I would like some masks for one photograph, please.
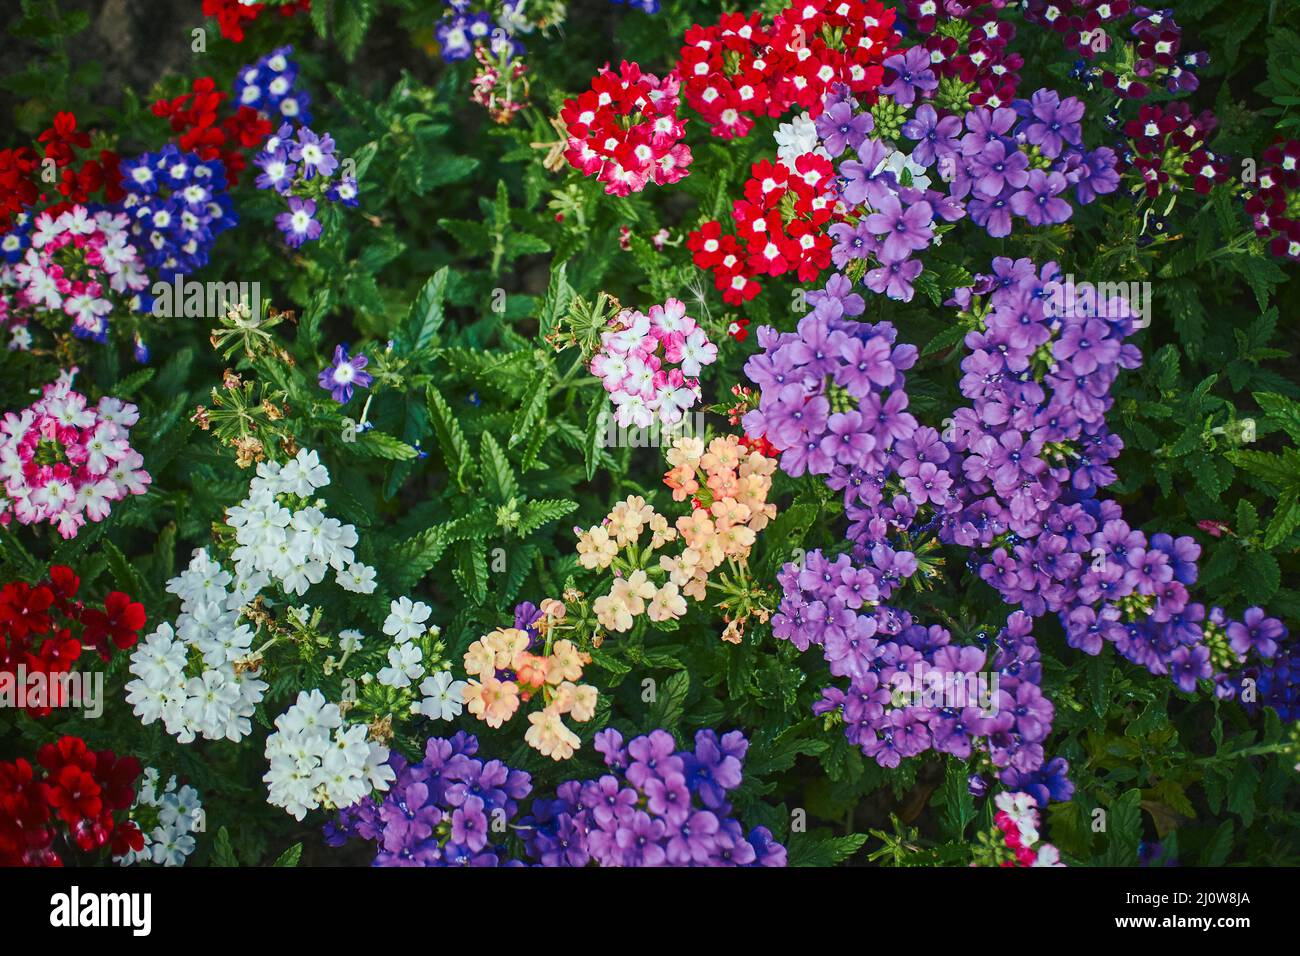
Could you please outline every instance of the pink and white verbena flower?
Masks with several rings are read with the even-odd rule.
[[[1001,833],[1014,858],[1014,862],[1009,861],[1002,865],[1015,865],[1033,867],[1055,867],[1064,866],[1057,848],[1052,844],[1040,841],[1040,814],[1034,797],[1024,792],[1001,792],[995,796],[995,826]]]
[[[143,467],[143,457],[129,445],[129,429],[138,421],[137,407],[107,396],[91,407],[83,394],[73,390],[71,373],[45,388],[42,398],[24,410],[6,414],[0,424],[0,526],[16,520],[21,524],[52,523],[66,540],[75,536],[86,521],[98,522],[108,516],[112,503],[128,496],[144,494],[152,479]]]
[[[718,347],[709,341],[705,332],[686,312],[685,305],[678,299],[669,299],[665,304],[652,306],[648,315],[637,310],[624,310],[612,319],[610,329],[602,333],[602,346],[590,363],[590,371],[601,379],[616,408],[615,419],[621,427],[647,427],[657,420],[664,425],[677,425],[700,398],[698,377],[703,367],[716,361]]]
[[[30,247],[22,259],[0,272],[0,286],[6,287],[4,317],[9,324],[23,325],[29,312],[64,313],[71,321],[71,331],[79,337],[102,342],[107,338],[109,317],[115,305],[110,295],[132,298],[149,284],[143,261],[129,239],[127,216],[103,211],[93,214],[79,204],[55,217],[46,211],[38,216],[33,224]]]

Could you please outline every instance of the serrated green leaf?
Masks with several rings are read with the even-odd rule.
[[[416,458],[419,453],[416,448],[388,434],[371,429],[357,435],[355,442],[344,442],[343,447],[352,453],[368,457],[396,461],[406,461]]]
[[[684,712],[685,702],[690,690],[690,677],[687,671],[677,671],[659,683],[648,716],[649,726],[671,730],[676,727]]]
[[[457,564],[454,573],[466,596],[477,604],[482,604],[487,595],[487,578],[488,574],[486,544],[480,539],[470,539],[457,543]]]
[[[467,490],[466,476],[474,469],[469,446],[459,423],[439,391],[434,385],[430,384],[427,390],[427,402],[430,421],[448,469],[457,485],[463,490]]]
[[[532,436],[533,430],[545,414],[551,371],[549,363],[539,368],[530,382],[520,407],[512,424],[508,447],[513,447]]]
[[[418,351],[428,346],[441,327],[445,319],[444,303],[450,270],[445,266],[436,272],[427,280],[410,308],[404,329],[404,346],[411,351]]]
[[[273,864],[274,867],[297,867],[300,861],[302,855],[303,847],[301,843],[297,843],[287,849],[277,858]]]
[[[490,502],[494,504],[505,504],[517,496],[518,486],[514,472],[505,454],[489,431],[484,433],[481,439],[480,464],[480,471],[485,491]]]
[[[1099,862],[1106,866],[1136,866],[1138,862],[1138,848],[1141,838],[1141,791],[1134,787],[1113,800],[1107,810],[1106,823],[1106,848]]]
[[[610,415],[609,404],[604,394],[600,393],[595,395],[588,413],[583,445],[585,473],[588,481],[593,479],[602,452],[607,442],[606,434]]]
[[[577,510],[579,506],[576,501],[564,499],[550,499],[539,501],[531,501],[524,504],[518,529],[521,535],[528,535],[550,521],[558,520]]]
[[[817,839],[804,834],[795,834],[791,836],[788,848],[788,865],[803,867],[827,867],[842,863],[850,858],[864,846],[868,838],[868,834],[852,834],[845,836]]]

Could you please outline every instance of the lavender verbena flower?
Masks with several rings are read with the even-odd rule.
[[[1120,297],[1083,296],[1063,285],[1057,264],[998,258],[989,272],[950,299],[973,325],[959,388],[972,404],[956,410],[942,433],[900,421],[907,403],[900,363],[891,382],[884,354],[897,355],[892,331],[845,319],[840,304],[847,283],[839,276],[809,300],[826,314],[795,333],[758,330],[763,353],[750,359],[745,371],[760,388],[759,407],[744,419],[749,434],[766,436],[782,452],[781,467],[795,476],[811,470],[844,495],[850,552],[831,557],[815,551],[778,574],[783,596],[771,622],[775,636],[803,650],[820,647],[833,676],[847,680],[847,690],[828,686],[813,711],[843,723],[847,738],[884,767],[931,749],[963,757],[984,751],[1004,785],[1033,792],[1040,801],[1070,797],[1064,762],[1046,761],[1043,749],[1054,711],[1041,691],[1042,665],[1032,634],[1033,618],[1056,613],[1071,646],[1095,655],[1109,642],[1124,658],[1170,679],[1185,693],[1206,685],[1220,699],[1240,695],[1247,680],[1288,719],[1300,715],[1300,654],[1281,622],[1252,607],[1239,622],[1191,600],[1201,549],[1191,537],[1144,533],[1127,525],[1119,504],[1096,496],[1116,478],[1111,466],[1124,444],[1105,427],[1111,389],[1121,370],[1137,367],[1141,354],[1124,340],[1135,332],[1137,313]],[[979,637],[978,648],[955,646],[946,629],[922,625],[888,601],[922,565],[900,542],[917,548],[928,540],[967,549],[971,569],[1015,607],[997,638]],[[986,708],[946,701],[934,711],[925,701],[898,697],[934,679],[986,669],[999,676]],[[829,355],[841,361],[824,380]],[[1051,364],[1034,363],[1047,349]]]
[[[281,194],[287,193],[292,185],[298,172],[297,167],[289,160],[287,150],[282,147],[270,152],[263,152],[254,159],[254,164],[262,170],[255,180],[255,185],[260,189],[272,189]]]
[[[1103,146],[1083,154],[1082,160],[1074,171],[1073,183],[1076,189],[1076,198],[1081,205],[1091,204],[1098,196],[1115,192],[1119,186],[1119,175],[1116,169],[1118,158],[1112,149]]]
[[[1043,155],[1050,159],[1055,159],[1061,155],[1067,144],[1077,147],[1081,142],[1081,132],[1080,123],[1085,111],[1084,103],[1075,97],[1068,97],[1063,101],[1055,91],[1048,89],[1041,89],[1033,93],[1029,101],[1018,100],[1013,103],[1013,108],[1027,123],[1024,127],[1025,136],[1030,145],[1038,146]]]
[[[874,326],[845,318],[845,302],[861,311],[860,297],[845,294],[847,280],[836,274],[821,295],[808,296],[815,309],[802,319],[796,333],[780,333],[763,326],[757,336],[765,351],[750,358],[745,371],[761,389],[760,406],[744,416],[747,435],[767,437],[781,453],[780,466],[795,477],[806,472],[828,475],[837,467],[862,467],[890,448],[895,439],[917,424],[906,410],[902,371],[914,364],[917,352],[913,346],[895,346],[896,331],[888,322]]]
[[[855,103],[841,101],[827,107],[815,122],[816,132],[828,154],[833,158],[837,158],[847,149],[856,151],[874,128],[874,117],[868,112],[855,112]]]
[[[1011,196],[1010,203],[1012,212],[1027,219],[1031,225],[1037,226],[1065,222],[1072,216],[1072,209],[1067,201],[1057,197],[1066,189],[1067,183],[1063,175],[1056,172],[1048,173],[1038,169],[1030,170],[1025,188]]]
[[[284,235],[286,244],[294,248],[301,246],[304,242],[317,239],[323,230],[321,224],[315,217],[316,205],[313,200],[292,196],[288,200],[288,210],[277,215],[275,223]]]
[[[832,261],[837,268],[845,268],[853,259],[865,259],[877,251],[878,243],[864,219],[855,224],[844,222],[834,224],[829,227],[828,234],[837,241],[831,252]]]
[[[739,731],[718,736],[713,730],[697,731],[693,751],[678,751],[671,735],[661,729],[634,739],[625,747],[619,732],[609,728],[597,735],[596,749],[604,755],[608,772],[594,780],[566,782],[557,788],[555,800],[536,799],[531,814],[519,822],[529,856],[544,866],[758,866],[784,866],[787,853],[766,828],[758,827],[745,834],[725,797],[743,782],[743,760],[749,743]]]
[[[910,302],[914,294],[913,282],[923,269],[923,265],[919,260],[911,259],[883,263],[880,267],[868,271],[865,277],[865,285],[872,291],[897,301]]]
[[[901,127],[902,135],[919,142],[911,155],[914,160],[924,166],[931,166],[939,159],[956,153],[960,147],[956,137],[961,132],[962,122],[958,116],[948,115],[940,118],[932,105],[925,103],[918,108],[914,116]]]
[[[450,738],[429,738],[422,761],[410,763],[395,751],[388,761],[397,777],[380,802],[370,796],[341,812],[324,830],[327,844],[339,847],[353,837],[377,844],[374,866],[480,866],[523,865],[513,855],[507,841],[521,801],[532,791],[530,774],[509,768],[497,760],[483,761],[475,756],[479,745],[475,737],[460,732]]]
[[[897,104],[908,107],[916,100],[918,92],[927,93],[937,89],[939,81],[931,68],[930,54],[927,49],[921,46],[915,46],[908,49],[905,53],[895,54],[886,59],[883,64],[884,68],[895,72],[895,78],[880,88],[880,93],[892,97]]]
[[[1022,189],[1028,181],[1028,158],[1017,148],[1009,148],[1000,140],[988,144],[982,151],[973,157],[971,165],[975,191],[983,197],[996,197],[1002,194],[1005,188]]]
[[[1148,537],[1125,522],[1118,504],[1095,497],[1098,490],[1116,479],[1110,463],[1123,445],[1105,426],[1111,388],[1121,369],[1136,367],[1141,355],[1122,340],[1133,332],[1136,314],[1122,298],[1094,301],[1062,285],[1055,263],[1037,270],[1030,261],[998,259],[978,290],[989,298],[985,305],[969,294],[954,296],[967,315],[981,315],[984,331],[970,334],[960,388],[974,404],[955,413],[949,439],[952,461],[961,459],[960,514],[940,527],[941,540],[989,549],[977,566],[980,576],[1008,600],[1035,616],[1057,613],[1071,646],[1096,655],[1108,641],[1125,657],[1157,674],[1167,674],[1187,693],[1206,680],[1219,696],[1234,696],[1237,684],[1219,668],[1274,658],[1287,631],[1260,609],[1249,609],[1243,622],[1229,622],[1220,611],[1190,601],[1200,549],[1191,538],[1157,534]],[[1049,346],[1056,365],[1035,377],[1028,374],[1032,353]]]
[[[339,162],[334,154],[335,146],[333,139],[328,133],[319,136],[308,127],[304,126],[298,130],[297,138],[289,145],[289,158],[295,162],[301,163],[302,176],[309,180],[318,175],[328,177],[338,168]]]
[[[336,346],[332,363],[320,372],[318,379],[320,386],[330,392],[333,400],[340,404],[346,404],[351,398],[355,388],[368,388],[373,382],[372,376],[363,370],[368,366],[368,359],[363,353],[350,357],[346,343]]]
[[[933,237],[933,211],[928,202],[920,201],[904,210],[897,196],[888,195],[877,205],[877,211],[867,216],[865,221],[869,230],[874,234],[883,236],[878,256],[883,263],[896,263],[908,258],[912,252],[926,248]]]
[[[890,155],[889,147],[879,139],[869,137],[862,142],[857,151],[857,159],[843,161],[839,167],[841,182],[841,195],[847,205],[856,206],[868,203],[874,206],[884,197],[891,194],[896,185],[893,174],[882,168]]]

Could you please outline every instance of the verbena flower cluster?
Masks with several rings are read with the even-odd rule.
[[[236,79],[233,98],[242,106],[250,107],[267,117],[279,117],[285,121],[311,124],[310,95],[306,90],[295,89],[299,66],[292,60],[293,46],[286,46],[275,49],[241,70]]]
[[[464,667],[469,679],[461,692],[468,711],[491,727],[497,727],[514,716],[521,704],[537,697],[544,706],[528,714],[530,726],[524,740],[543,755],[558,760],[569,759],[580,745],[580,738],[562,721],[566,715],[581,723],[593,719],[597,701],[596,687],[579,682],[590,659],[571,640],[555,637],[566,618],[566,608],[561,602],[547,599],[539,608],[527,602],[516,607],[514,628],[497,629],[471,644],[464,655]]]
[[[393,752],[386,768],[391,780],[387,794],[377,801],[372,795],[342,810],[325,829],[326,843],[339,847],[353,837],[376,843],[375,866],[481,866],[518,865],[507,843],[519,812],[520,803],[533,790],[529,773],[512,769],[499,760],[485,760],[476,756],[479,744],[474,736],[459,732],[450,738],[428,738],[422,760],[413,763]]]
[[[661,78],[643,71],[635,62],[623,61],[617,71],[606,68],[594,78],[591,89],[574,100],[567,100],[560,114],[567,131],[566,160],[585,175],[595,177],[610,195],[623,196],[642,191],[648,184],[669,185],[684,178],[693,159],[690,148],[684,143],[685,121],[678,116],[681,80],[675,72]]]
[[[317,217],[319,204],[328,201],[347,206],[358,206],[358,186],[355,177],[341,170],[334,141],[328,133],[318,135],[306,125],[299,126],[295,134],[292,123],[284,123],[264,144],[254,162],[262,171],[255,181],[258,188],[273,190],[286,199],[287,210],[276,216],[276,224],[288,246],[296,248],[321,236],[323,226]]]
[[[746,430],[772,441],[788,474],[824,474],[829,487],[843,491],[851,553],[830,560],[816,552],[782,570],[783,601],[773,632],[802,648],[821,643],[834,675],[850,677],[849,692],[830,689],[819,708],[844,720],[851,740],[891,763],[930,747],[938,714],[888,708],[893,672],[921,660],[917,680],[933,668],[963,677],[983,670],[986,655],[977,648],[926,658],[950,642],[945,628],[914,625],[910,616],[885,604],[908,577],[933,574],[925,538],[972,550],[968,564],[1005,599],[1033,616],[1058,613],[1072,646],[1095,655],[1108,640],[1126,657],[1157,674],[1167,674],[1185,693],[1210,680],[1219,696],[1234,695],[1227,669],[1256,658],[1273,659],[1284,627],[1255,608],[1236,626],[1189,598],[1200,550],[1192,539],[1142,533],[1125,524],[1120,506],[1096,495],[1116,478],[1109,464],[1123,446],[1104,424],[1118,372],[1141,362],[1138,350],[1124,342],[1138,317],[1123,299],[1074,294],[1053,262],[1039,270],[1031,261],[999,258],[974,287],[958,289],[952,302],[970,325],[960,390],[974,402],[948,418],[943,434],[921,426],[908,414],[902,374],[915,352],[890,363],[891,333],[842,316],[861,312],[861,300],[839,276],[809,300],[815,307],[793,334],[759,329],[764,354],[750,359],[745,370],[762,389],[758,407],[745,417]],[[995,642],[1000,653],[1013,637],[1016,649],[996,667],[1004,685],[1011,679],[1009,743],[993,764],[1009,771],[1002,781],[1016,787],[1043,765],[1041,745],[1053,711],[1039,690],[1029,617],[1020,613]],[[955,745],[965,750],[963,735],[984,730],[988,716],[949,709],[962,728]],[[877,633],[903,637],[882,646]],[[874,343],[874,362],[863,349]],[[1021,747],[1032,755],[1016,762]]]
[[[1062,867],[1060,852],[1055,846],[1040,839],[1041,814],[1039,806],[1031,795],[1023,792],[1002,792],[995,796],[996,812],[994,818],[995,826],[1002,840],[1006,855],[997,853],[997,865],[1004,867]]]
[[[610,329],[601,335],[601,348],[590,363],[590,372],[600,378],[616,409],[615,418],[621,426],[647,427],[656,420],[665,425],[677,425],[700,398],[699,376],[703,368],[717,360],[717,346],[710,342],[704,330],[687,314],[685,305],[679,299],[669,299],[665,304],[651,306],[648,315],[637,310],[624,309],[611,320]]]
[[[394,771],[389,765],[390,754],[387,748],[369,739],[367,725],[347,723],[338,704],[328,701],[318,689],[299,692],[296,702],[275,720],[275,731],[267,739],[264,753],[271,766],[263,778],[268,787],[268,803],[283,808],[297,820],[303,820],[308,811],[320,807],[334,809],[351,806],[377,790],[386,790],[394,779]]]
[[[145,726],[161,720],[167,732],[185,744],[198,738],[240,741],[251,732],[250,720],[268,687],[251,658],[254,629],[239,622],[245,596],[238,588],[233,595],[227,589],[233,577],[204,550],[197,551],[185,572],[167,582],[167,590],[181,598],[181,610],[174,624],[163,622],[132,653],[126,699]]]
[[[579,563],[590,570],[613,570],[610,591],[591,602],[598,625],[614,633],[627,632],[642,614],[655,623],[680,618],[687,612],[686,598],[703,601],[712,577],[714,585],[726,585],[725,565],[733,571],[744,565],[760,531],[777,515],[776,505],[768,500],[775,462],[755,448],[743,446],[733,435],[711,439],[707,447],[699,437],[678,436],[666,456],[672,468],[664,478],[676,501],[691,499],[692,512],[678,517],[673,525],[640,496],[631,496],[616,504],[600,525],[577,530]],[[750,613],[730,613],[724,639],[737,642]],[[681,541],[679,554],[653,556],[661,547]],[[641,544],[645,530],[652,533],[647,548]]]
[[[895,28],[896,11],[872,0],[854,0],[843,3],[801,3],[783,8],[766,24],[761,14],[727,13],[713,26],[693,25],[686,33],[677,70],[682,77],[686,101],[709,123],[713,135],[725,138],[745,136],[754,126],[754,117],[778,117],[797,107],[820,114],[825,93],[835,84],[843,84],[857,94],[874,93],[884,76],[884,66],[901,38]]]
[[[184,152],[169,143],[159,152],[145,153],[122,163],[124,198],[120,206],[130,221],[129,234],[141,250],[146,264],[158,274],[167,277],[192,273],[208,263],[213,243],[219,235],[236,225],[238,220],[227,190],[226,169],[219,159],[203,160],[195,152]]]
[[[230,555],[233,574],[205,550],[196,551],[187,570],[167,583],[167,591],[181,598],[181,612],[174,625],[164,623],[148,637],[132,657],[128,699],[145,724],[161,719],[169,732],[185,743],[196,738],[241,740],[251,731],[249,720],[268,687],[260,677],[259,652],[251,646],[259,625],[259,596],[273,585],[291,598],[303,596],[332,569],[336,585],[348,592],[367,595],[375,589],[375,569],[355,560],[356,529],[326,515],[315,493],[329,484],[329,474],[314,451],[303,449],[284,466],[265,461],[249,484],[249,496],[226,512],[236,545]]]
[[[20,412],[8,412],[0,423],[0,479],[3,483],[0,499],[0,528],[15,522],[24,525],[49,523],[66,539],[75,537],[87,521],[99,522],[107,518],[114,503],[132,495],[144,495],[151,482],[142,456],[130,446],[130,430],[139,420],[136,406],[105,395],[93,407],[82,393],[74,391],[71,374],[45,387],[41,398]]]
[[[178,786],[177,778],[173,774],[162,787],[160,772],[151,766],[144,769],[135,801],[130,808],[129,818],[141,832],[142,844],[139,848],[129,848],[125,854],[115,854],[114,861],[123,866],[147,863],[169,867],[183,866],[198,844],[194,833],[201,834],[206,828],[206,819],[198,791],[188,784]]]
[[[678,750],[672,735],[660,729],[626,742],[618,731],[608,728],[597,735],[594,746],[603,756],[609,772],[589,781],[568,781],[557,788],[555,799],[535,799],[531,814],[520,822],[529,855],[545,866],[743,866],[784,866],[787,852],[764,826],[745,832],[732,815],[727,795],[741,785],[748,742],[739,730],[720,735],[711,730],[697,731],[691,750]]]
[[[86,854],[107,849],[116,856],[144,848],[142,833],[126,814],[135,799],[135,785],[143,767],[134,756],[119,756],[110,750],[92,751],[80,737],[67,735],[38,749],[36,766],[23,757],[0,763],[0,866],[59,866],[63,864],[55,840],[66,840],[68,845]]]
[[[108,662],[116,651],[133,647],[145,622],[144,606],[122,591],[112,591],[104,598],[103,607],[88,605],[77,597],[82,581],[70,567],[55,564],[49,571],[47,580],[34,586],[22,581],[11,581],[0,587],[0,701],[10,708],[22,701],[22,709],[31,717],[47,717],[57,708],[81,703],[68,698],[58,678],[71,673],[85,651],[92,651]],[[35,698],[22,692],[39,685],[43,692]]]
[[[20,239],[17,250],[22,256],[13,264],[0,265],[0,286],[13,290],[0,300],[0,326],[7,327],[11,337],[10,348],[28,349],[33,341],[26,325],[33,320],[62,332],[65,320],[74,336],[98,342],[107,341],[110,314],[140,300],[138,295],[147,284],[146,261],[137,247],[134,228],[126,216],[102,211],[93,214],[86,206],[78,205],[55,216],[48,211],[38,214],[29,230],[9,234]]]

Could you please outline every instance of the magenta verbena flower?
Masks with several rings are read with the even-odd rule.
[[[136,406],[105,396],[92,407],[84,395],[71,389],[75,369],[44,389],[42,397],[23,411],[6,413],[0,427],[0,525],[48,523],[56,527],[63,539],[74,538],[87,521],[98,522],[108,517],[112,504],[129,496],[145,494],[151,481],[141,455],[130,446],[129,431],[139,418]]]

